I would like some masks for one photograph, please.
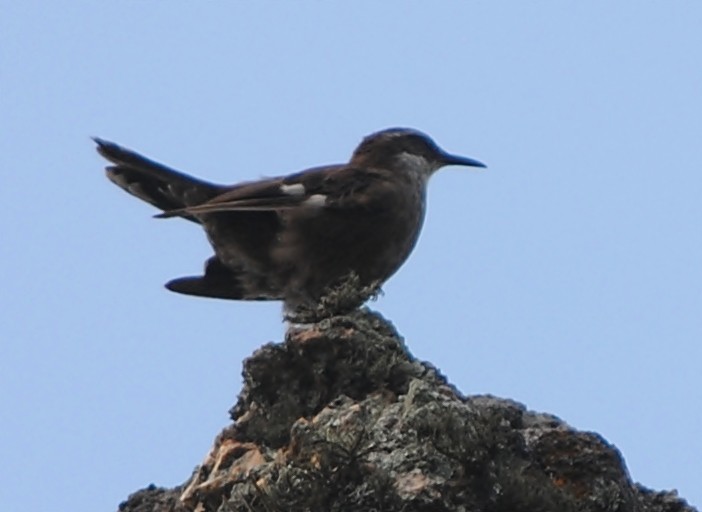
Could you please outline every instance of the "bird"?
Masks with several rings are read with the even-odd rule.
[[[194,296],[236,300],[282,300],[286,319],[311,313],[314,318],[341,314],[361,306],[406,261],[416,244],[425,216],[428,179],[439,169],[446,166],[487,167],[478,160],[451,154],[440,148],[427,134],[413,128],[388,128],[366,136],[356,148],[347,163],[315,167],[288,175],[245,182],[227,186],[211,183],[170,168],[104,139],[94,138],[98,153],[109,162],[106,171],[107,178],[121,189],[161,210],[157,218],[178,217],[202,225],[215,254],[206,261],[204,274],[173,279],[164,285],[171,291]],[[327,307],[320,310],[320,305],[346,282],[362,292],[348,300],[326,300]]]

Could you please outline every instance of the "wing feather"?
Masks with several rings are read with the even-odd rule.
[[[323,208],[328,207],[338,209],[366,208],[371,204],[382,206],[379,195],[387,193],[389,183],[387,173],[371,169],[354,168],[343,165],[335,165],[311,169],[285,177],[271,178],[237,185],[201,204],[167,211],[156,216],[160,218],[188,215],[201,215],[217,213],[243,211],[277,211],[304,208]]]

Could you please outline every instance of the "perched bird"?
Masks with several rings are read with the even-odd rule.
[[[367,136],[354,151],[348,163],[313,168],[290,175],[226,186],[209,183],[176,171],[108,141],[95,138],[98,152],[112,164],[106,168],[107,177],[120,188],[162,210],[158,217],[181,217],[202,225],[216,254],[205,263],[204,275],[178,278],[167,283],[167,288],[178,293],[235,300],[282,300],[289,315],[315,307],[332,290],[352,277],[357,287],[374,290],[392,275],[408,257],[417,240],[424,218],[427,180],[437,169],[450,165],[485,167],[479,160],[447,154],[427,135],[414,129],[391,128]],[[344,305],[346,309],[357,307],[368,298],[368,293]]]

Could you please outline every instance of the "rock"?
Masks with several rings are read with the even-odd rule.
[[[632,482],[619,451],[597,434],[575,430],[554,416],[532,412],[514,401],[488,396],[463,397],[430,363],[415,360],[393,327],[376,313],[364,309],[344,316],[333,317],[308,327],[291,330],[282,344],[266,344],[244,362],[244,385],[236,405],[230,410],[234,422],[218,435],[211,450],[194,474],[183,486],[169,491],[151,487],[133,494],[120,508],[121,512],[170,511],[227,512],[276,511],[427,511],[538,512],[543,511],[690,512],[695,510],[674,493],[656,493]]]

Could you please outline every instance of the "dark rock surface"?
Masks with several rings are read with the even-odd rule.
[[[219,433],[209,454],[189,480],[176,489],[146,488],[130,496],[118,509],[123,512],[170,511],[226,512],[279,511],[423,511],[538,512],[542,511],[689,512],[696,510],[672,492],[653,492],[631,481],[619,451],[595,433],[576,431],[554,416],[531,412],[519,403],[490,396],[463,397],[434,367],[411,356],[392,326],[378,315],[364,310],[345,316],[334,317],[304,329],[289,332],[284,343],[265,345],[244,362],[244,387],[231,413],[234,423]]]

